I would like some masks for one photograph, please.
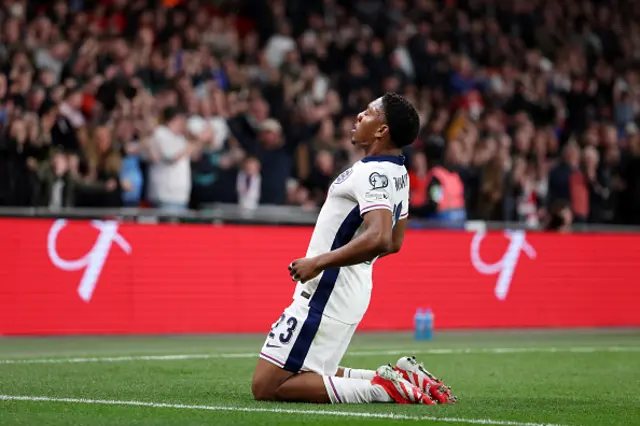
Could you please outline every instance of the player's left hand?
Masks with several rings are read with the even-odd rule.
[[[319,267],[316,258],[301,258],[295,260],[289,265],[288,269],[293,281],[298,281],[304,283],[314,278],[319,275],[322,271]]]

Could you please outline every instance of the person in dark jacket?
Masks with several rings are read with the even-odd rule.
[[[262,165],[262,173],[261,204],[282,205],[286,203],[287,197],[287,181],[291,175],[293,164],[293,158],[290,146],[286,143],[281,126],[276,120],[268,119],[261,124],[259,138],[260,143],[256,151],[257,157]]]
[[[40,184],[38,190],[36,204],[37,206],[53,208],[65,208],[74,206],[76,186],[76,180],[70,172],[68,156],[61,150],[56,150],[53,154],[50,162],[42,167],[39,171]]]
[[[560,201],[570,203],[571,201],[571,176],[578,171],[580,163],[580,154],[579,147],[573,143],[569,143],[563,150],[563,156],[562,160],[556,167],[552,169],[549,175],[548,188],[548,205],[551,206]]]

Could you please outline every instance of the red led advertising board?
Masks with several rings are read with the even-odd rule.
[[[312,229],[307,227],[172,225],[149,225],[99,221],[0,219],[0,335],[206,333],[266,332],[290,301],[294,286],[286,269],[291,260],[304,256]],[[640,266],[640,236],[632,234],[576,234],[566,235],[517,231],[477,233],[456,231],[408,230],[401,253],[378,260],[374,268],[374,285],[371,305],[358,330],[411,330],[416,309],[429,307],[434,311],[437,329],[480,328],[640,326]]]

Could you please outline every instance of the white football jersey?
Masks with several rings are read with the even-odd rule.
[[[313,257],[340,248],[363,232],[363,214],[378,209],[387,209],[392,213],[394,225],[408,216],[409,192],[409,179],[403,156],[370,156],[356,163],[337,177],[330,187],[327,198],[320,212],[311,238],[306,257]],[[303,284],[298,282],[294,296],[295,301],[308,303],[310,307],[332,318],[348,324],[357,324],[364,315],[369,304],[372,287],[372,261],[346,267],[327,269],[317,277]]]

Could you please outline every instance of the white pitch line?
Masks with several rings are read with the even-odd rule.
[[[193,410],[216,411],[273,413],[278,414],[303,414],[327,416],[358,417],[362,418],[425,421],[431,421],[485,425],[510,426],[566,426],[564,425],[509,421],[486,419],[475,419],[448,417],[424,416],[413,416],[390,413],[376,413],[341,411],[268,408],[223,406],[195,405],[133,401],[110,400],[75,398],[60,398],[40,396],[26,396],[0,395],[0,401],[54,402],[59,403],[106,405],[131,406],[153,408],[163,408],[183,410]]]
[[[531,353],[579,353],[640,352],[640,347],[634,346],[620,346],[616,347],[570,347],[490,348],[418,349],[383,350],[358,351],[348,352],[345,356],[349,357],[368,356],[418,354],[425,355],[449,355],[472,354],[508,354]],[[191,354],[146,355],[134,356],[96,357],[41,358],[13,359],[0,359],[0,365],[33,364],[97,363],[102,362],[108,363],[142,361],[170,361],[179,360],[214,359],[257,358],[257,351],[247,353],[225,353]]]

